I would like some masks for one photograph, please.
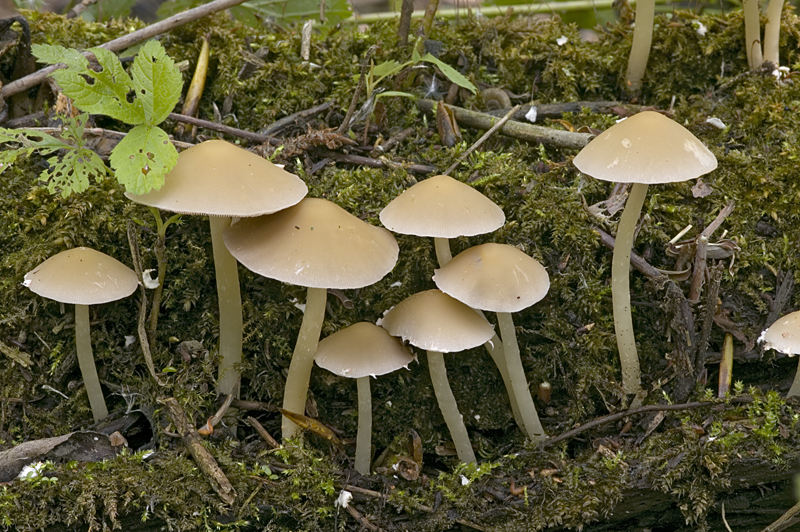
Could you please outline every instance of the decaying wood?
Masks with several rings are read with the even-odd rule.
[[[259,421],[252,417],[248,416],[245,420],[262,438],[272,449],[276,449],[280,447],[280,445],[262,425]]]
[[[189,420],[179,403],[175,398],[170,397],[158,400],[165,406],[170,419],[188,450],[200,469],[204,473],[212,487],[226,503],[232,505],[236,497],[236,492],[212,455],[202,446],[202,439]]]
[[[591,113],[606,114],[613,114],[623,116],[628,116],[643,110],[641,105],[626,104],[615,101],[578,101],[573,102],[546,104],[526,104],[521,106],[514,114],[512,119],[518,121],[527,121],[526,115],[528,114],[532,107],[536,109],[537,119],[546,119],[559,118],[566,113],[579,113],[584,109],[588,109]],[[498,117],[503,116],[507,109],[490,110],[486,113]]]
[[[500,133],[510,137],[529,142],[540,143],[546,146],[580,150],[595,136],[588,133],[577,133],[528,124],[511,120],[504,124],[500,129]],[[499,118],[494,116],[454,106],[449,106],[460,126],[487,130],[493,127]],[[424,99],[417,103],[419,110],[432,115],[438,102],[432,100]]]
[[[632,266],[645,276],[659,288],[661,287],[669,280],[667,276],[651,265],[641,257],[632,252],[631,255],[631,262]],[[615,238],[596,226],[593,230],[599,235],[601,243],[608,248],[614,250]]]
[[[271,136],[239,129],[209,121],[189,116],[176,113],[169,113],[168,119],[223,133],[253,141],[263,144],[280,145],[282,140]]]
[[[297,125],[302,120],[308,119],[329,109],[334,103],[334,101],[329,101],[322,104],[291,114],[276,121],[266,127],[259,130],[259,134],[267,136],[272,136],[280,134],[283,130],[293,125]]]

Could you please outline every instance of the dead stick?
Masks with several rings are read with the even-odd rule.
[[[719,290],[724,268],[721,264],[710,269],[710,283],[707,298],[705,313],[702,326],[700,338],[698,342],[697,358],[695,363],[696,379],[699,380],[704,369],[707,358],[708,344],[709,339],[714,316],[716,312]]]
[[[689,292],[688,301],[692,303],[698,303],[702,286],[706,274],[707,268],[706,264],[708,245],[708,237],[701,233],[696,240],[696,247],[693,268],[693,274]]]
[[[705,236],[708,239],[724,220],[727,216],[731,214],[735,206],[735,202],[731,199],[722,210],[718,214],[712,222],[702,231],[701,236]]]
[[[510,137],[529,142],[541,143],[546,146],[559,148],[582,149],[595,136],[588,133],[578,133],[560,130],[518,122],[512,120],[504,124],[499,132]],[[477,112],[454,106],[450,106],[459,125],[474,128],[488,130],[495,124],[496,117],[483,113]],[[417,103],[419,109],[429,114],[434,114],[436,101],[424,99]]]
[[[280,445],[269,433],[260,423],[258,420],[252,417],[248,416],[245,420],[267,443],[271,448],[276,449],[280,447]]]
[[[176,121],[227,134],[260,143],[268,143],[272,145],[278,145],[282,143],[282,140],[271,136],[244,130],[189,116],[176,113],[169,113],[168,118]]]
[[[397,134],[391,137],[384,143],[375,147],[372,153],[382,154],[386,153],[390,151],[398,144],[403,141],[408,137],[415,132],[415,128],[410,127],[403,130]]]
[[[461,162],[477,149],[490,137],[506,123],[520,106],[515,106],[501,119],[493,126],[462,154],[458,158],[443,174],[447,176],[457,168]],[[442,101],[438,105],[446,105]]]
[[[115,52],[118,52],[165,32],[198,19],[240,4],[247,0],[216,0],[207,4],[188,10],[126,35],[103,44],[99,47]],[[57,69],[64,68],[64,63],[46,67],[3,86],[0,96],[5,99],[39,84],[48,76]]]
[[[395,163],[384,160],[350,154],[346,154],[329,151],[325,151],[324,156],[334,160],[334,161],[377,168],[405,168],[409,171],[422,174],[432,173],[437,169],[431,165]]]
[[[175,398],[169,397],[157,401],[165,406],[171,422],[176,428],[183,442],[199,467],[209,481],[212,487],[227,504],[232,505],[236,497],[236,491],[219,466],[214,458],[203,445],[201,437],[193,427],[181,406]]]
[[[523,104],[511,119],[521,121],[527,121],[526,116],[532,108],[535,108],[537,119],[559,118],[566,113],[580,113],[584,108],[594,113],[603,114],[617,114],[616,111],[620,109],[633,113],[641,111],[642,106],[638,105],[624,104],[620,102],[612,101],[602,101],[598,102],[590,101],[579,101],[575,102],[569,102],[537,105]],[[489,110],[487,113],[497,117],[503,116],[505,109]]]
[[[649,412],[672,411],[685,410],[711,406],[725,403],[705,402],[690,402],[688,403],[678,404],[648,405],[632,410],[623,411],[597,418],[571,430],[543,442],[540,446],[547,447],[559,442],[573,437],[587,430],[622,419],[629,416]],[[753,399],[749,396],[741,396],[730,399],[732,403],[750,403]]]
[[[800,502],[798,502],[778,519],[766,527],[760,532],[780,532],[800,522]]]
[[[381,528],[371,523],[368,519],[355,509],[351,503],[345,506],[346,511],[363,527],[374,532],[384,532]]]
[[[631,264],[639,271],[646,276],[652,281],[659,285],[665,283],[669,278],[657,269],[648,263],[642,258],[635,253],[631,253]],[[600,237],[600,242],[610,249],[614,250],[615,239],[601,229],[595,227],[593,229]]]
[[[266,127],[259,130],[258,134],[268,136],[274,136],[289,126],[294,125],[298,119],[303,119],[312,117],[327,110],[333,105],[334,101],[329,101],[322,104],[291,114],[276,121]]]
[[[361,68],[359,79],[347,112],[337,132],[341,135],[346,134],[350,126],[357,102],[360,95],[365,86],[366,74],[371,64],[372,57],[377,49],[377,45],[372,45],[366,52]]]

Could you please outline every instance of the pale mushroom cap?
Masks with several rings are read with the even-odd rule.
[[[166,175],[164,184],[161,188],[142,195],[125,194],[131,201],[176,213],[232,217],[252,217],[272,213],[296,204],[307,194],[308,188],[301,179],[253,153],[222,140],[211,140],[194,146],[182,152],[175,167]]]
[[[236,259],[249,269],[266,277],[305,287],[346,289],[363,287],[375,283],[392,270],[397,260],[399,248],[394,238],[387,230],[367,224],[333,203],[323,199],[307,198],[296,205],[273,214],[255,218],[245,218],[225,230],[223,236],[226,247]]]
[[[501,208],[475,189],[448,176],[438,175],[424,180],[404,191],[387,205],[380,213],[380,219],[384,226],[397,233],[428,237],[453,238],[460,236],[472,236],[491,232],[501,227],[506,219]]]
[[[397,338],[392,337],[385,329],[367,322],[359,322],[327,337],[319,342],[315,358],[316,363],[321,367],[337,375],[350,378],[357,378],[382,375],[407,367],[416,358],[400,342]]]
[[[759,338],[759,342],[764,342],[767,349],[774,349],[789,355],[795,355],[800,354],[800,310],[781,317],[762,333]]]
[[[23,284],[36,294],[63,303],[87,305],[100,304],[124,298],[132,294],[138,288],[138,280],[135,272],[117,260],[101,252],[86,247],[78,247],[60,253],[49,258],[25,275]]]
[[[481,345],[494,336],[494,328],[473,309],[438,290],[429,290],[412,295],[385,313],[381,324],[391,335],[399,337],[420,348],[440,352],[457,352]]]
[[[627,118],[603,132],[585,146],[573,160],[574,165],[582,172],[598,179],[612,182],[654,184],[681,182],[696,178],[717,168],[717,160],[702,142],[681,125],[656,112],[646,111]]]
[[[473,308],[496,312],[516,312],[532,305],[540,300],[547,294],[550,284],[549,277],[544,267],[537,261],[515,247],[503,244],[488,243],[467,249],[455,257],[443,267],[436,270],[433,279],[439,289],[445,293]]]

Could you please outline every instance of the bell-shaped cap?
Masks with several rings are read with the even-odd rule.
[[[433,279],[439,289],[445,293],[473,308],[497,312],[516,312],[535,304],[547,294],[550,284],[549,277],[544,267],[537,261],[515,247],[503,244],[489,243],[467,249],[455,257],[444,266],[436,270]]]
[[[781,317],[760,335],[759,342],[765,342],[765,349],[774,349],[789,355],[795,355],[800,354],[800,310]]]
[[[307,194],[308,188],[301,179],[253,153],[222,140],[211,140],[196,145],[182,152],[175,167],[166,175],[164,184],[161,188],[142,195],[125,194],[128,198],[137,203],[177,213],[230,217],[252,217],[272,213],[296,204]]]
[[[100,304],[121,299],[132,294],[138,288],[138,280],[135,272],[117,260],[101,252],[86,247],[78,247],[60,253],[49,258],[25,275],[23,284],[36,294],[63,303],[86,305]]]
[[[410,296],[386,312],[380,324],[392,335],[399,337],[413,345],[426,350],[441,352],[456,352],[479,346],[491,339],[494,334],[494,328],[473,309],[438,290],[428,290]]]
[[[603,132],[586,145],[573,160],[574,165],[582,172],[600,180],[625,183],[658,184],[688,181],[710,172],[717,168],[717,160],[701,141],[680,124],[653,111],[645,111],[625,119]]]
[[[373,226],[359,219],[332,202],[323,199],[307,198],[296,205],[276,213],[256,218],[244,218],[225,230],[223,236],[226,247],[236,259],[249,269],[262,276],[305,287],[347,289],[368,286],[378,281],[392,270],[397,260],[399,249],[394,237],[385,229]]]
[[[421,181],[403,192],[388,204],[380,213],[380,220],[385,227],[397,233],[428,237],[451,238],[489,233],[501,227],[505,220],[503,210],[488,198],[473,188],[448,176],[438,175]]]
[[[397,338],[390,336],[385,329],[367,322],[360,322],[336,332],[319,342],[315,358],[317,365],[337,375],[350,378],[357,378],[382,375],[407,367],[416,358],[400,342]]]

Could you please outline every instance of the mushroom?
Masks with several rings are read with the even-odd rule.
[[[477,462],[470,442],[467,430],[448,381],[443,355],[446,352],[458,352],[481,345],[491,338],[494,333],[492,326],[471,308],[438,290],[429,290],[412,295],[385,313],[380,325],[386,329],[391,335],[400,337],[415,346],[427,350],[429,369],[436,398],[455,445],[458,457],[462,462],[469,463]]]
[[[500,207],[475,189],[446,175],[438,175],[419,182],[403,192],[386,206],[380,213],[380,219],[384,226],[396,233],[434,238],[435,250],[440,267],[446,265],[452,257],[448,239],[463,236],[473,236],[492,232],[501,227],[505,221],[505,215]],[[495,334],[485,347],[498,368],[505,385],[514,417],[521,429],[525,430],[506,366],[502,342]]]
[[[243,219],[224,231],[224,241],[231,254],[246,267],[262,276],[308,288],[305,312],[287,377],[283,406],[286,411],[304,414],[308,385],[324,316],[328,288],[345,289],[360,288],[377,282],[394,268],[399,252],[395,238],[385,229],[367,224],[333,203],[322,199],[306,198],[293,207],[270,215]],[[284,440],[297,435],[298,426],[284,416],[282,430]]]
[[[690,180],[714,170],[718,164],[716,158],[701,142],[682,126],[656,112],[648,111],[637,114],[618,123],[596,137],[574,158],[573,163],[582,172],[601,180],[625,183],[633,183],[618,226],[612,261],[612,293],[614,320],[622,371],[622,386],[626,394],[636,394],[639,402],[643,397],[639,364],[632,323],[629,284],[630,256],[635,229],[649,184],[675,183]]]
[[[107,417],[108,413],[96,369],[91,346],[90,325],[88,305],[104,303],[124,298],[132,294],[138,286],[138,280],[134,271],[115,259],[101,252],[83,247],[78,247],[60,253],[49,258],[25,275],[23,284],[36,294],[62,303],[75,304],[75,328],[77,356],[95,422]]]
[[[160,209],[183,214],[209,215],[220,314],[219,349],[221,357],[218,373],[217,391],[222,395],[239,394],[240,371],[238,367],[242,359],[242,308],[237,263],[222,243],[222,231],[231,224],[231,217],[254,217],[275,212],[297,204],[307,193],[307,187],[303,181],[255,154],[222,140],[211,140],[189,148],[180,154],[176,165],[166,176],[164,185],[159,189],[140,196],[125,193],[132,201]]]
[[[511,313],[527,308],[540,300],[547,294],[550,285],[549,276],[541,264],[515,247],[503,244],[488,243],[467,249],[458,255],[446,265],[436,270],[433,280],[442,292],[474,308],[496,312],[504,349],[506,363],[510,379],[524,425],[523,431],[535,441],[543,441],[545,434],[530,393],[520,355]]]
[[[364,475],[369,474],[371,457],[372,405],[369,378],[389,373],[408,366],[415,358],[399,341],[382,328],[368,322],[359,322],[327,337],[319,342],[315,358],[317,365],[339,376],[356,379],[358,395],[358,426],[356,443],[355,470]]]
[[[758,339],[759,343],[763,342],[766,349],[774,349],[791,356],[800,354],[800,311],[796,311],[781,318],[764,331]],[[800,396],[800,367],[799,367],[787,396],[788,397]]]

